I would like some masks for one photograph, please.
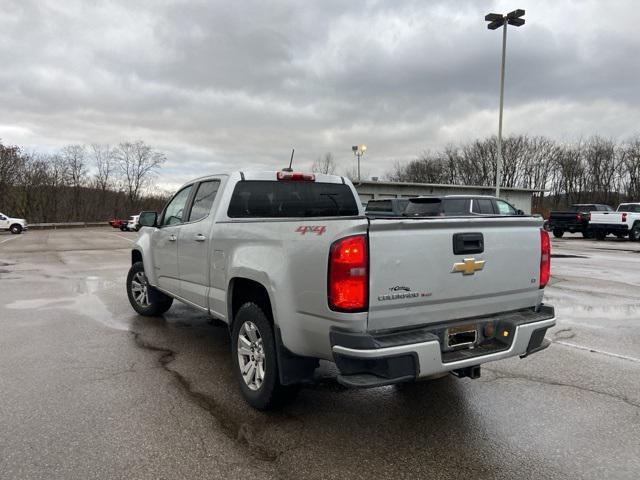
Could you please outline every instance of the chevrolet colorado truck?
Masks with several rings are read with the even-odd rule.
[[[19,234],[23,232],[28,230],[28,225],[25,219],[12,218],[0,212],[0,231],[9,231],[13,234]]]
[[[561,238],[566,231],[573,233],[580,232],[584,238],[593,238],[593,231],[590,227],[590,212],[609,212],[614,210],[610,206],[601,204],[572,204],[567,211],[551,211],[548,222],[549,229],[556,238]]]
[[[478,378],[482,363],[516,356],[525,357],[550,345],[544,333],[555,324],[554,308],[543,303],[543,290],[550,278],[550,241],[540,218],[518,215],[510,216],[367,218],[351,181],[339,176],[282,171],[278,172],[242,172],[198,178],[181,187],[161,212],[141,212],[139,238],[133,247],[126,287],[131,306],[141,315],[156,317],[169,309],[174,298],[227,323],[230,334],[233,371],[245,400],[256,409],[267,409],[291,395],[298,384],[312,381],[319,359],[335,363],[339,372],[337,380],[347,387],[374,387],[437,377],[449,372],[459,377]]]
[[[613,234],[620,238],[628,237],[630,241],[640,241],[640,203],[623,203],[618,206],[615,212],[591,212],[590,217],[590,224],[597,239],[601,240],[605,239],[607,235]]]

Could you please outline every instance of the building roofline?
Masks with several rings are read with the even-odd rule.
[[[365,180],[367,181],[354,182],[355,187],[372,185],[376,185],[407,188],[412,187],[435,188],[467,189],[486,190],[495,190],[495,187],[491,186],[464,185],[446,184],[423,183],[409,182],[374,181],[373,181]],[[536,192],[545,192],[545,189],[533,189],[506,187],[501,187],[501,190],[507,191],[535,193]]]

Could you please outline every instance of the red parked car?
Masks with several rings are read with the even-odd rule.
[[[125,219],[111,219],[113,220],[109,220],[109,224],[114,228],[118,228],[121,230],[126,230],[127,226],[127,220]]]

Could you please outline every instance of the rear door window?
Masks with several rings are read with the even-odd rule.
[[[352,191],[346,184],[321,183],[300,181],[241,181],[236,184],[228,210],[228,216],[232,218],[267,218],[290,217],[314,217],[355,216],[359,214],[357,203]]]
[[[217,179],[214,181],[206,181],[199,184],[198,189],[194,197],[193,203],[188,221],[192,222],[200,220],[208,216],[216,196],[220,183]]]
[[[486,215],[491,215],[495,214],[493,206],[493,202],[489,199],[473,199],[473,213],[481,214]]]
[[[447,216],[468,215],[470,212],[470,199],[449,199],[443,199],[443,207],[444,215]]]

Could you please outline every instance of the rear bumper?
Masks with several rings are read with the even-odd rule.
[[[605,231],[609,233],[629,233],[629,224],[594,224],[596,223],[590,225],[593,230],[598,230]]]
[[[508,331],[511,338],[510,342],[491,347],[449,351],[442,347],[442,334],[451,323],[377,336],[332,330],[331,335],[332,350],[335,362],[341,372],[338,380],[345,385],[355,387],[367,387],[384,385],[422,378],[453,371],[459,371],[488,362],[516,356],[524,357],[548,347],[550,342],[544,338],[547,329],[555,325],[555,315],[553,307],[545,305],[536,312],[528,310],[507,313],[488,317],[469,319],[454,324],[473,323],[480,326],[492,321],[497,326],[496,331]]]

